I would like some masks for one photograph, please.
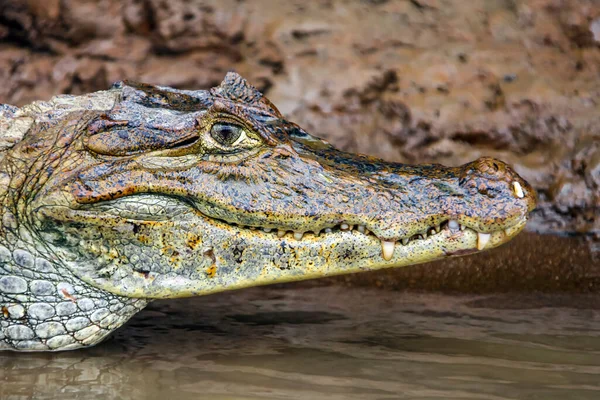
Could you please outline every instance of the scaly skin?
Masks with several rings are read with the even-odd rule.
[[[271,103],[238,75],[230,72],[220,86],[209,91],[183,91],[134,83],[120,83],[110,90],[77,97],[61,96],[18,109],[8,106],[0,107],[0,349],[31,351],[72,349],[96,344],[153,299],[200,295],[258,285],[418,263],[492,248],[506,242],[522,230],[536,201],[533,189],[503,162],[485,157],[457,168],[438,165],[409,166],[339,151],[285,119]]]

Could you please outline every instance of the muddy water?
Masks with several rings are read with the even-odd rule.
[[[563,294],[454,296],[335,286],[307,288],[292,286],[259,288],[198,298],[156,302],[135,317],[108,342],[89,350],[52,354],[0,353],[0,396],[1,400],[34,399],[329,399],[545,399],[600,399],[600,298],[591,294]]]

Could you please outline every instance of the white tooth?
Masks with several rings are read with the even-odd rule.
[[[405,245],[407,245],[409,242],[409,238],[403,238],[402,240],[402,244]]]
[[[314,233],[315,236],[319,236],[320,232],[320,230],[315,230]]]
[[[346,231],[344,230],[349,230],[350,228],[350,226],[348,224],[344,223],[343,222],[340,226],[340,229]]]
[[[466,226],[461,224],[460,226],[460,230],[463,231],[466,229]]]
[[[452,231],[458,231],[460,227],[457,221],[455,220],[450,220],[448,224],[449,229]]]
[[[442,226],[438,225],[434,227],[435,232],[437,233],[441,232],[441,227]]]
[[[277,235],[280,239],[281,238],[284,236],[285,236],[286,232],[287,231],[279,229],[277,233]]]
[[[518,198],[522,198],[524,197],[524,193],[522,187],[519,182],[514,181],[513,183],[512,183],[515,194]]]
[[[325,228],[325,233],[332,233],[332,228]]]
[[[358,225],[357,228],[357,230],[361,233],[365,234],[366,232],[366,227],[363,225]]]
[[[490,239],[491,235],[492,234],[489,234],[478,232],[478,239],[477,246],[478,250],[483,250],[486,246]]]
[[[422,234],[420,235],[421,239],[427,239],[428,236],[427,233]]]
[[[297,240],[301,240],[304,234],[305,233],[299,232],[294,232],[294,238]]]
[[[387,241],[381,240],[382,249],[383,257],[386,261],[388,261],[392,258],[395,246],[395,242],[393,241]]]
[[[252,230],[256,230],[256,227],[252,226],[249,226],[249,229]]]
[[[263,231],[268,233],[272,231],[272,228],[263,228]]]

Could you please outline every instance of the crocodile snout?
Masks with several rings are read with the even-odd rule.
[[[473,195],[478,194],[486,196],[492,199],[504,196],[508,198],[513,197],[517,199],[522,199],[521,203],[525,204],[527,211],[532,211],[536,205],[536,194],[534,189],[509,166],[502,161],[489,157],[482,157],[474,161],[463,166],[459,184]]]

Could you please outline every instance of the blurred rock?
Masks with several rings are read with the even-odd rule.
[[[600,236],[600,21],[600,3],[590,0],[491,1],[487,0],[347,1],[322,0],[318,1],[168,0],[0,0],[0,102],[20,105],[60,93],[80,93],[108,88],[113,81],[127,78],[189,89],[206,88],[217,84],[228,70],[237,70],[267,94],[283,113],[311,132],[326,139],[344,150],[367,153],[400,162],[435,162],[455,166],[486,154],[511,163],[539,192],[540,205],[528,229]]]

